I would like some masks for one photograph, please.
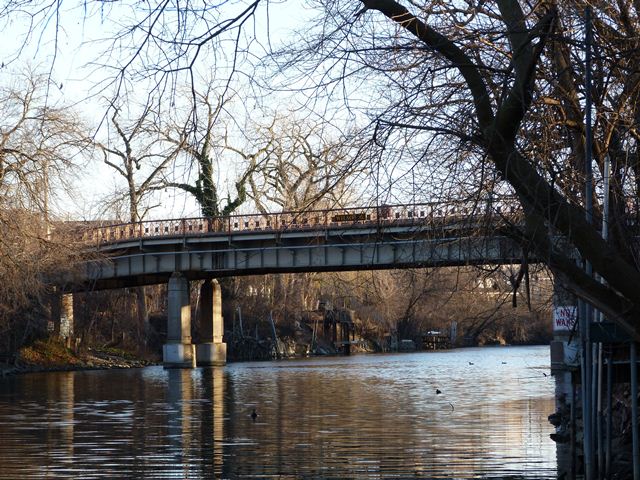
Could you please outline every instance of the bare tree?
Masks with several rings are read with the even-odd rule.
[[[180,189],[192,195],[200,206],[204,216],[211,217],[230,214],[247,200],[247,181],[256,171],[268,146],[259,146],[253,151],[231,145],[229,129],[234,127],[233,114],[226,109],[233,99],[218,96],[213,92],[213,87],[210,83],[205,92],[194,91],[195,98],[187,110],[188,117],[185,122],[175,118],[166,125],[156,124],[158,136],[177,147],[179,164],[173,171],[174,175],[180,177],[180,182],[165,175],[164,182],[165,186]],[[232,201],[230,192],[225,201],[221,198],[219,184],[221,174],[228,174],[234,165],[243,171],[235,181],[235,197]],[[189,177],[195,168],[197,175],[192,184]],[[232,165],[232,156],[239,160]]]
[[[90,146],[87,135],[87,129],[78,116],[69,108],[55,106],[47,103],[46,94],[49,83],[46,76],[28,73],[15,75],[15,86],[0,87],[0,103],[2,110],[2,123],[0,133],[0,194],[3,204],[40,212],[47,218],[55,201],[57,192],[69,191],[74,169],[83,159],[82,155]]]
[[[181,166],[175,173],[185,177],[196,167],[197,175],[193,184],[167,179],[165,185],[181,189],[193,195],[206,216],[228,215],[249,198],[259,210],[264,213],[275,208],[298,211],[322,206],[343,205],[348,202],[348,184],[361,169],[351,161],[349,154],[356,151],[346,136],[335,139],[324,138],[323,125],[276,115],[269,125],[255,125],[255,132],[235,132],[233,114],[226,109],[231,100],[215,96],[211,87],[205,93],[197,93],[197,103],[191,107],[187,122],[174,121],[170,127],[158,126],[158,134],[180,148]],[[229,171],[232,164],[241,168],[241,173],[235,182],[235,198],[228,197],[225,203],[220,197],[216,176]]]
[[[125,189],[115,192],[108,204],[108,208],[126,198],[129,221],[133,223],[141,221],[155,205],[149,202],[155,192],[165,188],[164,176],[166,170],[171,167],[182,146],[182,142],[175,144],[165,141],[157,136],[154,130],[154,114],[148,107],[144,107],[141,115],[132,122],[124,123],[120,118],[120,109],[114,107],[111,118],[111,124],[115,131],[107,142],[96,144],[103,154],[104,163],[113,169],[126,183]],[[140,333],[149,331],[149,319],[144,287],[137,287],[136,291],[138,324]]]
[[[331,138],[324,125],[307,121],[275,116],[270,125],[257,127],[257,142],[264,147],[257,154],[264,158],[257,162],[258,166],[249,178],[250,189],[249,194],[260,212],[265,213],[276,206],[285,211],[301,211],[313,208],[327,208],[349,204],[349,184],[361,170],[360,166],[352,160],[351,155],[357,150],[349,143],[353,140],[347,137]]]
[[[138,222],[144,219],[153,205],[148,203],[150,198],[157,190],[165,188],[164,176],[179,152],[184,140],[174,144],[165,141],[157,136],[154,127],[153,112],[146,106],[141,115],[133,121],[129,121],[120,119],[120,108],[114,108],[111,118],[111,124],[115,131],[106,142],[98,142],[97,145],[103,154],[104,163],[113,169],[126,183],[125,189],[115,193],[112,202],[117,202],[122,198],[126,198],[130,222]]]
[[[594,85],[584,86],[583,2],[544,2],[530,4],[514,1],[444,3],[430,0],[403,3],[392,0],[364,0],[360,2],[318,2],[323,9],[315,35],[306,31],[305,47],[289,48],[281,63],[322,74],[324,94],[340,83],[350,105],[359,101],[370,120],[371,151],[377,153],[382,170],[421,163],[439,172],[445,185],[459,185],[448,190],[515,195],[524,212],[524,226],[514,225],[512,233],[526,251],[532,251],[552,268],[555,278],[624,327],[631,337],[639,339],[640,297],[635,286],[639,279],[636,241],[629,241],[635,220],[627,208],[637,203],[636,132],[638,83],[637,58],[627,46],[636,44],[639,12],[633,2],[597,2],[594,6],[595,52]],[[613,161],[613,208],[609,242],[600,235],[601,190],[597,190],[593,222],[587,216],[582,202],[585,179],[601,187],[606,157]],[[593,138],[594,175],[589,177],[583,158],[586,151],[585,91],[592,95],[596,109]],[[577,266],[573,258],[573,248],[607,282],[603,284]]]
[[[515,194],[525,213],[525,228],[512,230],[514,237],[551,267],[558,279],[625,328],[633,338],[639,339],[640,297],[635,286],[640,280],[630,207],[636,207],[639,184],[637,145],[638,86],[636,46],[640,13],[635,2],[594,2],[595,53],[594,84],[584,86],[582,23],[584,3],[580,1],[523,3],[512,0],[479,3],[465,0],[452,4],[428,0],[403,3],[394,0],[328,1],[317,2],[325,9],[317,24],[320,37],[306,33],[307,47],[290,62],[311,62],[306,79],[319,83],[328,96],[341,81],[350,108],[372,99],[363,110],[370,118],[371,147],[385,165],[418,162],[437,153],[441,165],[435,178],[458,182],[463,188]],[[146,8],[126,10],[130,16],[118,15],[126,5],[117,1],[107,7],[123,27],[113,38],[111,57],[105,56],[102,64],[112,69],[111,81],[116,95],[123,94],[129,80],[149,80],[157,92],[173,91],[180,73],[190,78],[199,59],[220,59],[222,40],[233,40],[227,73],[237,71],[237,62],[247,44],[236,42],[262,2],[216,5],[166,2]],[[595,222],[585,217],[580,184],[587,180],[601,185],[606,158],[611,159],[613,172],[610,241],[603,240],[598,225],[602,204],[596,197]],[[15,15],[27,15],[31,20],[30,38],[44,25],[57,25],[59,3],[26,5],[18,1],[0,12],[4,20],[15,21]],[[589,92],[597,108],[593,139],[587,139],[584,117],[585,92]],[[607,283],[600,283],[576,265],[570,252],[573,247]],[[583,153],[593,150],[596,167],[593,177],[583,165]],[[89,13],[103,14],[102,4],[89,4]]]
[[[265,214],[274,209],[297,212],[313,209],[339,207],[349,203],[351,195],[350,184],[359,172],[359,166],[351,161],[349,154],[355,150],[348,138],[330,138],[324,125],[296,119],[291,114],[288,118],[276,115],[269,125],[257,127],[257,136],[251,141],[257,145],[255,152],[247,155],[237,148],[232,150],[252,162],[253,168],[247,180],[249,185],[248,195],[261,213]],[[292,275],[287,274],[274,276],[274,292],[275,304],[283,306],[283,316],[287,316],[289,312],[307,310],[313,307],[312,302],[317,293],[313,286],[319,274],[305,273]]]
[[[114,105],[132,95],[147,99],[143,102],[165,112],[175,106],[177,93],[185,83],[193,88],[192,95],[195,101],[198,74],[204,71],[216,71],[223,80],[230,82],[253,47],[262,48],[256,40],[256,23],[264,21],[268,24],[268,0],[236,0],[215,4],[201,0],[186,3],[174,0],[144,5],[136,1],[120,0],[115,2],[85,1],[65,3],[63,12],[62,2],[9,2],[0,8],[0,23],[5,31],[15,32],[14,45],[7,50],[2,59],[2,65],[10,65],[35,52],[46,51],[51,74],[54,78],[57,64],[65,55],[63,45],[76,45],[88,52],[90,61],[84,66],[95,81],[90,95],[108,96]],[[80,21],[83,28],[77,28]]]
[[[16,86],[0,88],[0,275],[2,282],[0,289],[0,340],[5,341],[8,333],[13,336],[12,347],[18,346],[36,330],[38,316],[32,313],[43,311],[47,288],[45,279],[62,263],[77,255],[66,241],[61,224],[55,222],[57,200],[68,190],[71,180],[89,148],[86,128],[72,109],[46,104],[47,77],[29,73],[16,75]],[[50,235],[52,229],[57,231],[57,235]]]

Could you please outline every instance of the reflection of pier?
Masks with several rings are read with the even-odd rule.
[[[192,372],[188,370],[178,370],[169,370],[168,375],[167,403],[172,413],[167,419],[167,429],[169,442],[172,444],[172,449],[175,453],[175,458],[176,464],[181,470],[182,475],[187,478],[189,474],[189,459],[192,454],[192,442],[193,398],[194,394],[193,389],[193,385]]]
[[[51,404],[51,408],[47,409],[46,429],[48,442],[53,445],[57,443],[60,449],[65,455],[63,461],[66,468],[72,469],[75,452],[75,445],[74,441],[75,431],[75,374],[72,372],[61,372],[53,376],[48,374],[45,379],[48,398],[58,398],[57,402]]]
[[[170,414],[167,419],[167,428],[169,441],[175,454],[175,471],[180,473],[182,479],[192,477],[193,458],[201,458],[204,478],[221,478],[224,473],[223,453],[225,432],[224,428],[226,380],[224,370],[219,368],[205,368],[200,371],[201,392],[199,392],[199,380],[195,371],[180,369],[172,369],[168,371],[167,402]],[[199,452],[196,451],[198,430],[200,435]]]
[[[223,473],[224,463],[224,456],[223,452],[225,431],[224,427],[225,407],[225,384],[226,380],[223,368],[211,368],[201,370],[202,390],[202,397],[211,402],[202,402],[201,455],[204,462],[204,471],[206,478],[215,478],[228,477]]]

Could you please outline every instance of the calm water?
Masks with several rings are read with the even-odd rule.
[[[548,374],[549,347],[505,347],[408,354],[376,355],[228,365],[219,369],[170,370],[154,367],[136,370],[33,374],[0,381],[0,479],[41,478],[399,478],[556,478],[556,449],[548,434],[555,431],[545,418],[554,411],[554,380]],[[253,407],[258,411],[257,420],[250,418]]]

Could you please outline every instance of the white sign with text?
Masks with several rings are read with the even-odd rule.
[[[553,327],[554,331],[570,331],[574,329],[575,322],[577,321],[577,308],[574,306],[562,306],[554,308],[553,317]]]

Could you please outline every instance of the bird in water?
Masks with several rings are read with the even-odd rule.
[[[253,421],[255,421],[258,415],[255,409],[256,408],[254,408],[251,414],[251,417]]]
[[[441,394],[442,393],[441,390],[437,389],[436,390],[436,394]]]
[[[474,365],[474,363],[469,361],[468,364],[470,365]]]

